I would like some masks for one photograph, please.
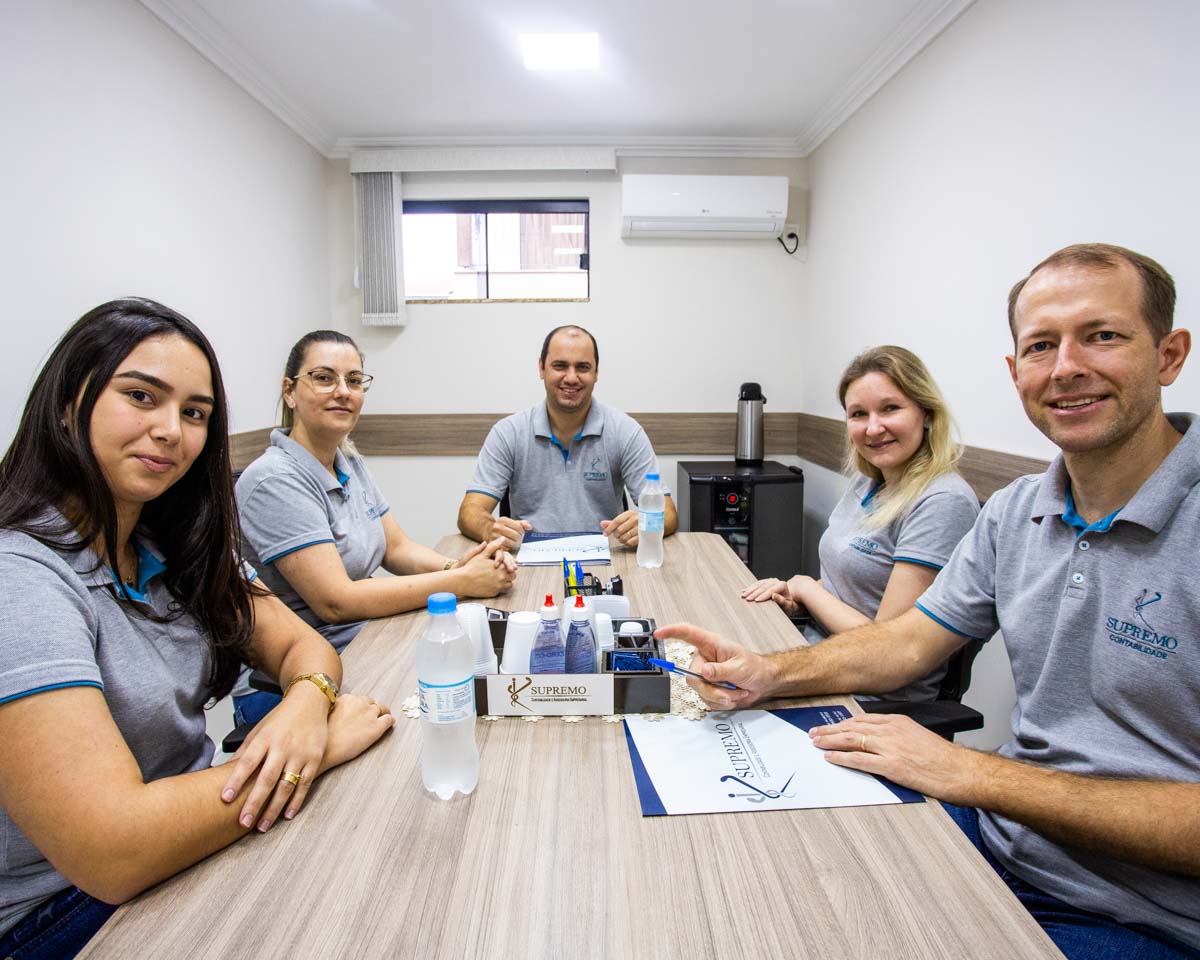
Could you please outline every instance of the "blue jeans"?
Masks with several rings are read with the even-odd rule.
[[[271,710],[280,703],[282,699],[281,695],[262,691],[256,691],[246,695],[233,698],[234,720],[236,727],[247,723],[257,724]]]
[[[943,803],[945,809],[1056,945],[1069,960],[1200,960],[1200,952],[1142,925],[1122,925],[1109,918],[1073,907],[1018,878],[1001,865],[986,846],[980,833],[977,810]]]
[[[117,908],[91,897],[74,886],[55,896],[26,915],[6,934],[0,938],[0,957],[16,960],[63,960],[77,955]]]

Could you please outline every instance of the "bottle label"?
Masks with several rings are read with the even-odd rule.
[[[638,527],[640,532],[655,532],[664,530],[664,525],[665,511],[647,511],[639,510],[639,518]]]
[[[434,723],[455,723],[475,716],[474,687],[474,677],[469,677],[458,683],[443,685],[430,684],[419,680],[419,698],[422,717]]]

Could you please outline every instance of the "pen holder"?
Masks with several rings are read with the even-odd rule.
[[[479,715],[519,716],[528,714],[555,715],[588,715],[650,713],[667,713],[670,709],[670,676],[646,662],[650,657],[663,658],[662,644],[652,636],[656,624],[652,618],[612,618],[612,628],[618,632],[623,625],[635,627],[635,632],[615,633],[612,648],[603,652],[599,672],[591,674],[493,674],[475,677],[476,710]],[[587,695],[568,704],[555,705],[535,698],[536,688],[551,688],[559,692],[563,688],[580,686],[584,681],[593,690],[611,691],[611,706],[593,709]],[[498,655],[504,650],[508,614],[489,609],[488,620],[493,645]]]

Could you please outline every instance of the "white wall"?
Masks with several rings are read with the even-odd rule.
[[[369,371],[377,376],[366,410],[393,413],[436,412],[512,412],[544,396],[535,366],[543,337],[552,327],[566,323],[582,324],[596,335],[602,355],[596,397],[630,411],[733,411],[740,382],[758,379],[770,401],[768,409],[795,410],[801,398],[799,349],[795,340],[805,279],[804,264],[773,241],[709,241],[623,240],[620,236],[620,180],[614,173],[516,174],[412,174],[403,176],[404,197],[411,199],[506,198],[587,198],[590,202],[591,300],[586,303],[409,304],[409,325],[401,331],[360,327],[360,301],[353,287],[352,196],[347,164],[331,191],[331,264],[337,321],[367,352]],[[802,204],[807,172],[805,161],[705,160],[626,160],[629,172],[783,173],[792,179],[794,206]]]
[[[0,39],[0,114],[8,145],[0,154],[5,229],[0,234],[0,261],[8,303],[3,319],[9,376],[0,387],[0,441],[8,445],[36,371],[57,337],[86,310],[113,297],[136,295],[158,299],[194,320],[215,343],[232,402],[234,431],[270,423],[283,356],[300,331],[327,324],[331,296],[327,260],[326,161],[135,0],[41,0],[27,4],[6,4]]]
[[[1180,290],[1177,323],[1189,325],[1200,298],[1200,266],[1195,257],[1195,212],[1200,206],[1200,122],[1195,103],[1200,74],[1193,41],[1200,32],[1200,6],[1183,0],[1150,0],[1135,5],[1114,0],[979,0],[812,155],[809,276],[803,313],[808,330],[821,335],[821,347],[803,357],[803,411],[833,416],[838,413],[834,390],[842,364],[858,350],[872,344],[897,341],[923,356],[942,385],[970,444],[1048,458],[1052,447],[1025,421],[1002,359],[1011,347],[1006,324],[1006,297],[1010,286],[1048,253],[1073,242],[1104,241],[1130,246],[1159,260],[1173,274]],[[1196,360],[1166,396],[1168,407],[1195,410],[1200,404],[1198,365]]]

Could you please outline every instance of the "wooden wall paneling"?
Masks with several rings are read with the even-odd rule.
[[[361,453],[370,456],[476,456],[493,424],[508,414],[364,414],[352,436]],[[631,413],[644,428],[656,452],[665,455],[710,455],[733,457],[736,413]],[[802,413],[767,413],[764,418],[764,445],[766,455],[792,454],[833,471],[842,470],[846,429],[842,420]],[[1047,461],[975,447],[966,447],[959,469],[982,500],[1021,475],[1045,471]],[[243,469],[267,447],[270,428],[231,435],[231,453],[235,469]]]

